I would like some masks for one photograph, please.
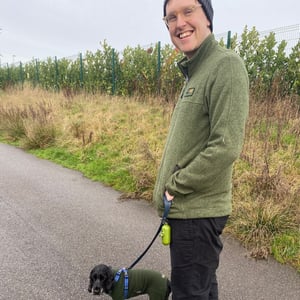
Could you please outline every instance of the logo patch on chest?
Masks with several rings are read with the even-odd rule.
[[[194,92],[195,92],[195,88],[188,88],[185,92],[184,97],[189,97],[193,96]]]

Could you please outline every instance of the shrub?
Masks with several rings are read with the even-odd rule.
[[[23,86],[24,80],[30,82],[33,87],[39,85],[46,89],[58,90],[62,89],[68,97],[83,90],[89,93],[99,92],[109,94],[128,96],[136,96],[144,99],[150,96],[160,96],[169,102],[175,102],[181,89],[184,78],[177,68],[176,63],[182,56],[173,46],[167,45],[161,48],[159,42],[155,47],[151,46],[145,49],[140,46],[133,48],[127,47],[120,53],[114,49],[105,41],[101,43],[101,48],[94,53],[87,51],[85,55],[81,55],[75,59],[68,59],[64,58],[59,60],[50,58],[43,62],[33,61],[24,65],[0,67],[0,88],[6,88],[10,86]],[[300,40],[288,55],[286,51],[286,42],[282,40],[279,44],[275,39],[275,34],[271,32],[268,36],[261,38],[254,26],[250,31],[246,26],[241,36],[240,42],[235,34],[231,41],[231,47],[243,58],[248,72],[253,94],[257,99],[263,98],[271,92],[275,98],[293,94],[300,95],[300,71],[299,67],[300,47]],[[223,40],[219,43],[225,47]]]

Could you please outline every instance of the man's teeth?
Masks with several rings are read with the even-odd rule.
[[[191,32],[183,32],[185,33],[182,33],[178,36],[182,39],[185,38],[191,35]]]

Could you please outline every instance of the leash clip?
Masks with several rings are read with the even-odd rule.
[[[163,197],[164,207],[164,211],[162,219],[162,223],[164,224],[165,223],[170,210],[171,204],[172,206],[172,201],[168,201],[166,196],[165,193]]]
[[[168,201],[165,195],[163,197],[164,207],[164,211],[163,215],[162,220],[158,229],[155,235],[150,243],[141,255],[128,267],[128,269],[132,269],[144,256],[151,247],[153,244],[155,240],[161,232],[163,226],[169,226],[167,223],[167,217],[169,213],[170,208],[172,204],[172,201]],[[169,238],[169,242],[170,244],[170,240]]]

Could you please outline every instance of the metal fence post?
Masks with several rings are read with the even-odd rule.
[[[113,47],[112,52],[112,94],[115,95],[116,87],[115,69],[115,50]]]
[[[19,75],[19,81],[21,82],[21,86],[23,90],[24,77],[23,74],[24,76],[23,71],[22,62],[20,62]]]
[[[161,66],[161,42],[159,41],[157,45],[157,93],[160,94],[160,82]]]
[[[80,87],[82,90],[84,82],[82,81],[84,81],[83,74],[83,62],[82,53],[80,53]]]
[[[231,31],[228,31],[227,40],[227,49],[230,49],[231,47]]]
[[[35,65],[35,73],[34,82],[34,86],[38,85],[39,83],[39,64],[37,59],[36,58]]]
[[[58,80],[59,75],[58,64],[57,58],[55,55],[55,88],[58,92],[59,89]]]
[[[11,79],[10,70],[8,62],[7,64],[7,80],[10,84]]]

